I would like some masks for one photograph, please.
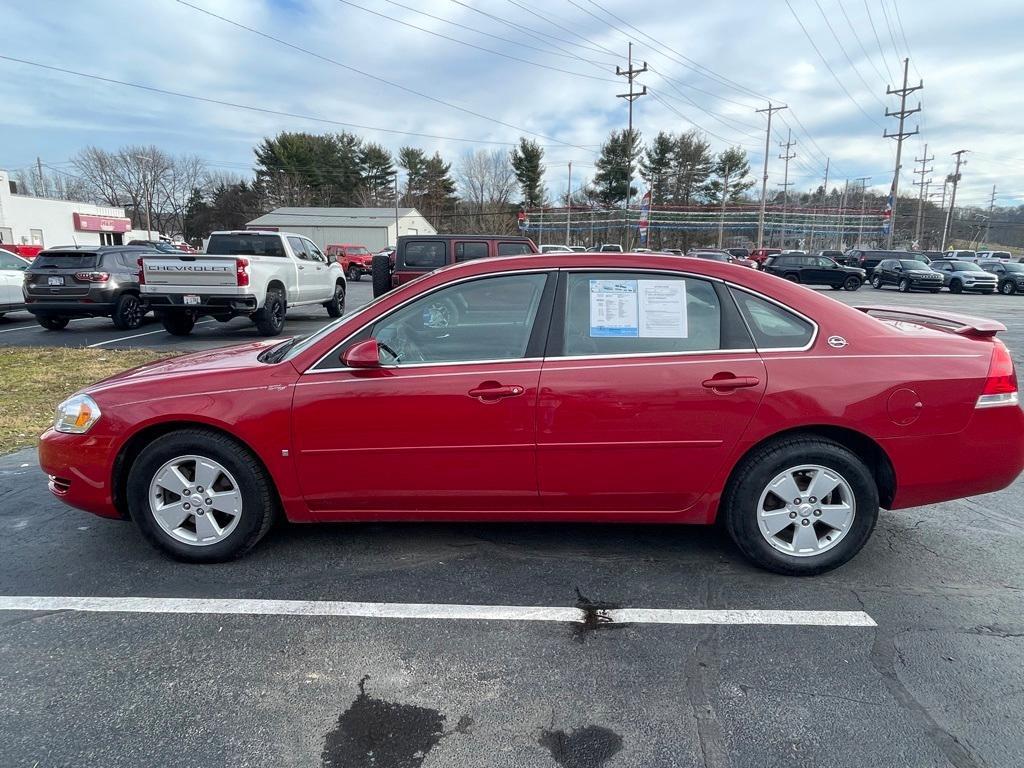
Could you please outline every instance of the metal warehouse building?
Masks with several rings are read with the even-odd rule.
[[[436,234],[435,230],[415,208],[301,208],[288,207],[277,209],[247,223],[247,228],[287,231],[306,236],[323,249],[330,244],[353,244],[364,245],[372,252],[397,243],[397,235]]]

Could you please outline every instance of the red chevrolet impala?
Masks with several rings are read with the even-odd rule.
[[[736,545],[756,564],[786,574],[814,574],[836,567],[858,552],[872,532],[880,507],[893,510],[995,491],[1010,485],[1024,467],[1024,424],[1013,363],[992,321],[933,311],[868,307],[854,309],[799,285],[734,265],[668,256],[587,253],[521,256],[465,262],[430,273],[302,340],[273,341],[195,354],[138,368],[89,387],[63,403],[40,445],[41,464],[58,499],[101,516],[132,519],[155,546],[180,559],[207,563],[237,556],[258,543],[278,514],[294,522],[377,520],[492,520],[711,523],[721,516]]]

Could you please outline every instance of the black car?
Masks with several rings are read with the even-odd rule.
[[[984,261],[978,263],[982,269],[995,275],[998,280],[998,291],[1005,295],[1011,295],[1018,292],[1024,292],[1024,263],[1007,263],[996,261]]]
[[[882,261],[888,259],[900,259],[913,258],[913,254],[903,251],[876,250],[852,249],[845,254],[847,265],[860,267],[865,270],[868,276],[870,277],[875,267]]]
[[[738,259],[750,259],[750,253],[747,248],[728,248],[727,251],[733,256]]]
[[[895,285],[900,292],[908,292],[914,289],[927,290],[933,293],[937,293],[943,288],[943,278],[941,274],[929,268],[928,264],[912,259],[885,259],[876,266],[872,274],[871,281],[872,288],[880,289],[886,285]]]
[[[811,285],[827,285],[837,290],[842,288],[851,291],[859,290],[865,279],[865,271],[859,268],[841,265],[831,259],[818,256],[788,254],[784,253],[767,259],[763,268],[768,273],[799,283]]]
[[[133,246],[109,246],[83,247],[50,248],[41,252],[25,272],[23,291],[27,310],[35,316],[38,323],[49,330],[62,330],[73,317],[110,316],[116,328],[123,330],[136,329],[147,312],[139,297],[138,260],[140,256],[153,253],[150,248]]]
[[[847,265],[847,257],[841,250],[829,250],[825,249],[814,253],[813,255],[825,258],[829,258],[839,264],[843,265]]]

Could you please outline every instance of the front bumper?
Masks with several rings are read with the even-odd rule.
[[[114,502],[113,467],[116,454],[113,438],[91,433],[83,434],[67,434],[48,429],[41,437],[38,449],[40,466],[50,478],[48,485],[50,492],[64,503],[102,517],[120,519],[124,518]]]
[[[994,281],[992,282],[985,282],[981,283],[975,282],[969,283],[963,282],[963,291],[995,291],[997,287],[997,283]]]

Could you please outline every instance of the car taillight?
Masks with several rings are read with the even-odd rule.
[[[107,282],[110,277],[109,273],[104,272],[92,271],[88,272],[84,271],[75,273],[75,279],[84,282]]]
[[[993,346],[993,353],[987,377],[983,391],[976,404],[978,408],[1008,405],[1015,405],[1019,404],[1018,384],[1013,361],[1007,348],[1002,342],[996,341]]]
[[[145,280],[143,259],[141,257],[137,259],[137,264],[138,268],[137,277],[138,282],[141,286],[146,284]]]
[[[244,258],[236,258],[236,282],[237,286],[249,286],[249,273],[248,269],[249,265],[249,260]]]

